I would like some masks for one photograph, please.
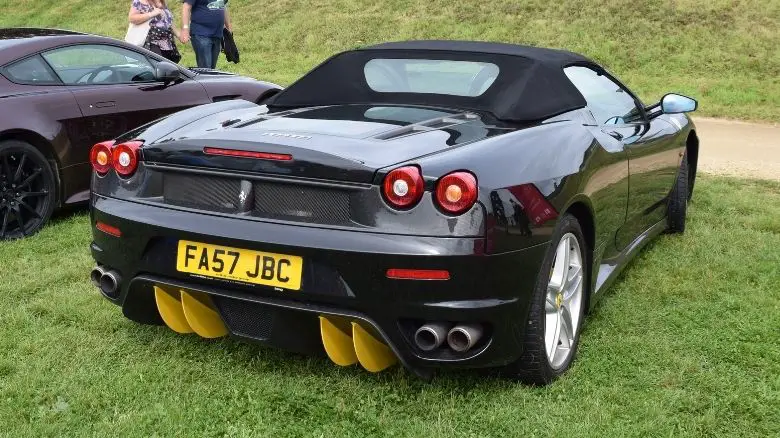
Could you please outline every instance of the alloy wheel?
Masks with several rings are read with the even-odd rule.
[[[23,151],[8,149],[0,152],[0,240],[24,237],[35,232],[42,224],[49,208],[51,187],[43,167],[46,163],[41,163],[39,159]]]
[[[551,271],[545,299],[545,348],[550,366],[554,369],[559,369],[564,366],[572,355],[582,312],[584,286],[583,281],[583,260],[581,248],[575,234],[567,233],[561,239],[557,247]]]

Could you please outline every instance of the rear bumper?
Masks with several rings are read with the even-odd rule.
[[[106,297],[122,307],[126,316],[139,322],[160,323],[152,292],[154,284],[202,292],[210,295],[230,333],[285,349],[310,354],[323,354],[318,317],[330,315],[344,316],[370,326],[391,348],[405,366],[421,375],[434,367],[488,367],[504,365],[517,359],[521,353],[524,326],[531,295],[547,244],[505,254],[485,255],[483,238],[440,238],[391,235],[308,227],[253,221],[182,211],[96,196],[91,210],[92,222],[103,221],[122,230],[121,239],[93,229],[92,253],[97,263],[118,271],[122,278],[116,295]],[[302,291],[293,292],[195,277],[176,271],[176,249],[179,239],[299,256],[305,260]],[[443,349],[425,352],[413,345],[413,332],[423,323],[434,321],[483,323],[487,328],[483,341],[465,353],[459,354]],[[392,280],[384,276],[388,268],[447,269],[451,280],[441,281]]]

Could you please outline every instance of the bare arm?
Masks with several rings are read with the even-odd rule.
[[[188,3],[184,2],[182,6],[182,27],[179,38],[182,42],[186,44],[190,41],[190,33],[189,28],[191,16],[192,5]]]
[[[133,24],[139,25],[149,20],[159,14],[158,9],[156,9],[152,12],[148,13],[141,13],[135,8],[131,6],[128,16],[129,21]]]
[[[227,5],[225,5],[224,13],[225,15],[225,25],[226,29],[232,33],[232,23],[230,17],[229,10]]]

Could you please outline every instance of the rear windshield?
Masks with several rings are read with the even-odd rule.
[[[482,95],[495,81],[499,73],[499,68],[496,64],[485,62],[445,60],[413,59],[371,59],[364,66],[363,72],[368,85],[373,91],[387,93],[420,93],[475,97]]]

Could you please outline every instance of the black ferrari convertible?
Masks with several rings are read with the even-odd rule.
[[[93,147],[91,211],[94,240],[91,247],[97,266],[91,273],[92,282],[134,322],[165,324],[175,331],[213,338],[230,334],[298,352],[326,355],[339,366],[358,364],[375,373],[398,362],[422,377],[437,368],[496,367],[525,382],[545,385],[567,370],[574,359],[585,315],[642,245],[664,231],[682,232],[695,178],[699,144],[693,123],[685,114],[697,108],[694,99],[671,93],[649,106],[595,62],[571,52],[497,43],[416,41],[384,44],[341,53],[324,62],[262,106],[238,99],[181,111]]]

